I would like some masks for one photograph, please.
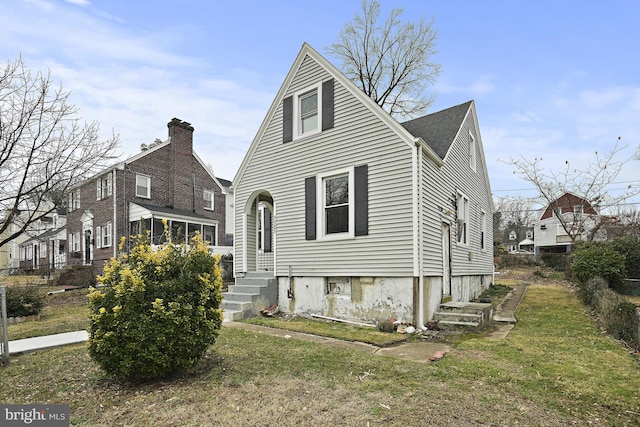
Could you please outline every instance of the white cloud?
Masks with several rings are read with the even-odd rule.
[[[64,0],[65,2],[76,5],[81,6],[88,6],[91,4],[89,0]]]

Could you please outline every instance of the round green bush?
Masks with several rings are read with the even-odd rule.
[[[39,290],[37,286],[11,285],[6,287],[6,299],[7,317],[19,317],[39,314],[44,305],[45,298],[45,294]]]
[[[222,320],[222,311],[220,307],[222,281],[217,257],[212,257],[198,234],[188,246],[168,243],[156,248],[151,247],[147,238],[138,236],[130,253],[111,260],[105,267],[103,276],[99,276],[97,281],[106,287],[91,290],[89,297],[90,314],[89,354],[107,373],[132,380],[145,381],[165,377],[173,373],[186,370],[197,364],[217,338]]]
[[[602,277],[609,285],[614,290],[621,290],[624,286],[624,278],[626,277],[625,264],[625,256],[613,249],[610,245],[605,242],[590,242],[592,243],[579,245],[573,254],[571,266],[571,271],[574,277],[582,284],[586,283],[589,279],[596,277]]]

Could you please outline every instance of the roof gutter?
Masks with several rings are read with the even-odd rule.
[[[414,140],[414,144],[417,146],[421,146],[423,151],[431,161],[433,161],[438,168],[444,166],[444,162],[435,152],[432,148],[428,146],[424,140],[420,137],[416,137]]]

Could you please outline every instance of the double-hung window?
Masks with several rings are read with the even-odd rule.
[[[316,88],[299,96],[300,123],[300,134],[308,133],[318,129],[318,114],[319,110],[318,105],[318,90]]]
[[[103,177],[97,178],[97,201],[108,197],[112,195],[112,177],[111,172]]]
[[[214,210],[214,192],[210,190],[204,190],[203,196],[204,200],[204,209],[207,210]]]
[[[76,190],[78,191],[73,191],[69,194],[68,207],[68,211],[73,211],[79,209],[80,205],[80,190]]]
[[[469,164],[470,168],[474,171],[476,171],[476,144],[475,139],[471,133],[470,131],[469,134]]]
[[[310,135],[320,132],[320,123],[322,99],[321,83],[311,88],[307,88],[297,92],[294,96],[294,138]]]
[[[151,179],[149,176],[141,175],[136,175],[136,196],[145,198],[150,199],[151,197]]]
[[[469,245],[469,201],[468,197],[458,191],[457,198],[457,242],[464,245]]]
[[[305,240],[332,239],[346,239],[369,235],[368,204],[368,165],[353,166],[305,178]]]
[[[103,248],[110,247],[112,243],[111,234],[111,222],[106,223],[108,224],[102,226],[98,226],[96,230],[96,242],[98,248]]]
[[[324,207],[324,231],[327,235],[332,234],[349,232],[350,219],[349,210],[350,203],[349,196],[349,174],[328,177],[323,179]]]
[[[329,79],[307,87],[297,91],[289,96],[283,99],[282,108],[282,120],[283,126],[282,139],[284,143],[325,131],[334,127],[334,79]]]
[[[480,216],[481,225],[480,242],[480,247],[482,251],[486,250],[486,236],[487,238],[486,232],[487,228],[486,226],[487,216],[485,211],[481,209]]]

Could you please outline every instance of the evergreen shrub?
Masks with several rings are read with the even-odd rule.
[[[624,289],[624,278],[626,277],[625,260],[625,256],[612,248],[611,245],[605,242],[591,242],[578,245],[572,256],[571,270],[573,275],[580,284],[585,284],[588,280],[598,276],[603,278],[609,285],[613,289],[619,292]]]
[[[45,295],[37,286],[29,285],[11,285],[6,287],[6,299],[7,317],[20,317],[40,314],[45,302]]]
[[[139,236],[132,238],[133,246],[129,255],[122,254],[106,264],[103,276],[98,276],[98,281],[104,288],[92,289],[89,296],[90,316],[89,355],[108,373],[123,378],[140,381],[153,380],[186,370],[197,364],[217,338],[222,320],[222,312],[220,308],[222,283],[218,257],[210,254],[200,235],[196,234],[189,246],[167,243],[155,248],[151,247],[148,237]]]

